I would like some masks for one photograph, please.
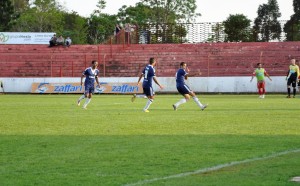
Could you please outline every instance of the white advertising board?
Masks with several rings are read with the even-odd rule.
[[[51,38],[55,33],[51,33],[33,32],[0,32],[0,44],[49,44],[49,42]]]

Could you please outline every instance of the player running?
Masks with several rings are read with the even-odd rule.
[[[98,62],[94,60],[93,62],[92,60],[92,66],[88,68],[86,68],[81,77],[81,87],[83,84],[83,79],[85,76],[85,80],[84,84],[85,88],[84,95],[83,95],[78,99],[77,104],[79,107],[80,105],[81,100],[87,98],[83,106],[83,109],[87,109],[87,105],[90,103],[92,96],[92,95],[94,92],[95,86],[94,88],[95,79],[97,83],[100,88],[100,84],[98,79],[99,71],[97,68],[98,66]]]
[[[257,63],[257,69],[255,69],[252,75],[252,77],[250,81],[251,83],[255,75],[257,79],[257,85],[259,96],[259,98],[264,99],[265,97],[265,76],[267,76],[271,82],[272,80],[269,75],[263,67],[262,69],[262,65],[261,63]]]
[[[149,63],[144,69],[138,80],[137,84],[138,86],[142,78],[144,78],[143,83],[143,91],[146,96],[147,96],[148,100],[143,110],[145,112],[149,112],[149,110],[148,110],[150,106],[154,100],[154,93],[152,85],[152,81],[154,81],[162,90],[163,88],[163,87],[158,81],[155,74],[155,70],[154,66],[156,65],[156,59],[154,58],[150,58],[149,61]],[[135,99],[135,94],[134,97]]]
[[[189,70],[187,67],[187,65],[185,62],[181,62],[180,65],[180,67],[176,74],[176,84],[178,92],[184,96],[185,97],[173,105],[173,109],[176,111],[180,105],[186,103],[190,98],[191,95],[192,97],[195,102],[200,108],[203,111],[209,105],[205,104],[202,104],[196,96],[194,92],[185,84],[185,80],[189,79],[188,78],[188,74]]]

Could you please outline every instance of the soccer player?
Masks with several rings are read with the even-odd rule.
[[[95,86],[94,88],[95,79],[97,83],[100,88],[100,84],[98,79],[99,71],[97,68],[98,66],[98,62],[94,60],[92,62],[92,66],[88,68],[85,69],[81,77],[81,87],[83,84],[83,78],[85,77],[84,85],[85,87],[84,95],[83,95],[78,99],[77,104],[79,107],[80,105],[81,100],[87,98],[83,106],[83,109],[87,109],[87,105],[90,103],[92,96],[92,95],[94,92]]]
[[[185,80],[189,79],[188,78],[188,74],[189,70],[187,67],[187,65],[185,62],[181,62],[180,65],[180,67],[175,76],[176,78],[176,85],[178,92],[184,96],[184,98],[180,100],[176,103],[173,105],[173,109],[176,111],[180,105],[186,103],[190,98],[191,95],[192,97],[195,102],[200,108],[202,111],[209,105],[205,104],[202,104],[199,100],[194,92],[185,84]]]
[[[252,77],[250,81],[251,83],[255,75],[257,79],[257,85],[259,96],[259,98],[265,98],[265,76],[267,76],[271,82],[272,80],[269,75],[263,67],[262,69],[262,65],[261,63],[257,63],[257,67],[254,71],[252,75]]]
[[[287,90],[288,94],[287,98],[291,98],[291,84],[293,88],[293,98],[295,98],[296,94],[296,85],[299,80],[298,78],[300,74],[299,71],[299,66],[295,64],[297,59],[293,58],[291,60],[291,65],[289,66],[289,70],[287,74],[286,81],[287,79]]]
[[[149,64],[145,67],[138,80],[137,84],[138,86],[142,78],[144,78],[143,81],[143,92],[147,97],[148,99],[146,104],[144,108],[143,109],[144,112],[149,112],[149,110],[148,110],[150,106],[154,100],[154,93],[152,85],[152,81],[154,81],[162,90],[163,88],[163,87],[158,81],[156,77],[155,72],[156,59],[154,58],[150,58],[149,60]]]

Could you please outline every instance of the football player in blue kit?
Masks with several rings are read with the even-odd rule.
[[[192,97],[195,102],[200,108],[202,110],[204,110],[207,106],[207,104],[202,104],[196,96],[194,92],[185,84],[185,80],[189,79],[188,78],[188,74],[189,70],[187,67],[187,65],[185,62],[181,62],[180,65],[180,67],[176,74],[176,85],[178,92],[184,96],[185,97],[173,105],[173,109],[176,111],[180,105],[186,103],[190,98],[191,95]]]
[[[155,72],[154,66],[156,65],[156,59],[154,58],[150,58],[149,61],[149,63],[144,69],[138,80],[137,86],[140,82],[143,77],[143,91],[145,95],[146,95],[148,99],[146,104],[143,110],[145,112],[149,112],[149,110],[148,110],[154,99],[154,93],[152,85],[152,81],[154,81],[162,90],[163,88],[163,87],[158,81],[156,77]]]
[[[94,60],[93,62],[92,60],[92,66],[88,68],[86,68],[82,74],[81,79],[81,87],[83,84],[83,79],[85,76],[84,86],[85,88],[84,95],[83,95],[78,99],[77,104],[79,107],[80,105],[80,101],[86,98],[87,98],[83,106],[83,109],[87,109],[87,105],[90,103],[92,96],[93,92],[94,94],[95,85],[94,87],[95,81],[95,79],[97,83],[100,88],[100,84],[98,79],[99,71],[97,68],[98,66],[98,62]]]

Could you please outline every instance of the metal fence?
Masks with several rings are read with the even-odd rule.
[[[224,42],[226,37],[226,33],[224,31],[224,27],[221,22],[204,22],[202,23],[190,23],[168,24],[153,24],[141,25],[132,29],[131,33],[120,32],[119,34],[114,36],[109,39],[106,43],[115,44],[131,43],[132,44],[144,44],[167,43],[195,43],[218,42]],[[286,38],[286,34],[283,30],[286,20],[281,20],[280,23],[282,32],[279,39],[272,41],[284,41]],[[254,23],[252,22],[249,28],[253,27]],[[248,31],[251,32],[251,30]]]

